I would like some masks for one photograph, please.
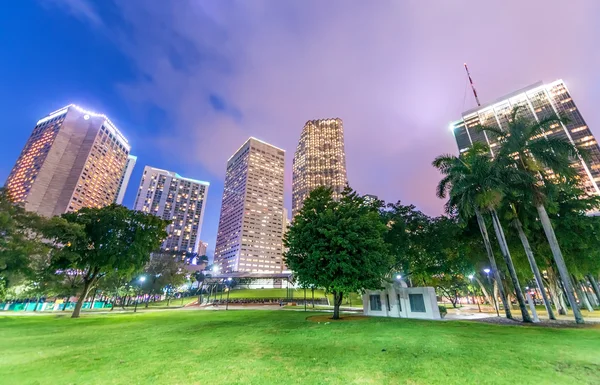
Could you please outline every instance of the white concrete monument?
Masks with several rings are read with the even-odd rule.
[[[408,288],[404,282],[394,282],[393,284],[389,284],[385,290],[367,290],[363,296],[363,310],[365,315],[370,316],[377,316],[399,318],[434,319],[441,319],[434,288],[430,287],[414,287]]]

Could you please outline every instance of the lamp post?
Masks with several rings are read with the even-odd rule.
[[[138,293],[136,297],[134,309],[134,313],[137,312],[138,298],[141,291],[142,286],[146,279],[146,277],[142,275],[138,280],[139,282],[139,286]]]
[[[472,287],[472,281],[474,277],[474,275],[472,274],[468,276],[468,277],[470,281]],[[473,290],[469,290],[471,291],[471,296],[474,303],[475,301]],[[481,314],[481,310],[480,306],[479,301],[477,301],[478,310]]]
[[[228,288],[227,293],[226,306],[226,310],[228,310],[228,306],[230,293],[231,288],[230,287],[232,279],[230,276],[228,279],[227,277],[227,284]]]
[[[486,274],[488,282],[491,286],[492,296],[494,304],[495,309],[498,317],[499,317],[499,307],[497,304],[496,298],[495,297],[494,288],[491,282],[490,276],[489,274],[491,270],[488,268],[487,268],[483,270]],[[497,283],[498,285],[501,283]]]

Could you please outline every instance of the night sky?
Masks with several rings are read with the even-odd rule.
[[[0,150],[0,183],[5,180],[37,120],[70,102],[108,115],[129,140],[138,160],[124,203],[132,208],[144,165],[159,167],[211,183],[201,238],[209,244],[209,255],[214,248],[227,158],[251,135],[286,150],[286,206],[291,207],[291,163],[303,124],[309,119],[339,117],[344,121],[348,176],[351,186],[361,193],[378,195],[382,200],[412,203],[429,215],[441,214],[443,203],[434,196],[439,176],[430,164],[435,155],[458,152],[448,124],[476,104],[466,84],[463,62],[467,62],[483,104],[540,80],[548,82],[563,78],[593,133],[600,136],[600,0],[498,0],[306,1],[253,0],[249,1],[54,0],[6,0],[0,14],[0,105],[2,116]]]

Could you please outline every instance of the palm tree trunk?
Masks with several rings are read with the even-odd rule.
[[[576,280],[575,279],[574,284],[575,285],[579,298],[580,296],[580,301],[586,308],[589,312],[593,312],[593,308],[590,303],[588,299],[587,294],[584,287]]]
[[[517,217],[515,221],[515,226],[518,232],[519,237],[523,246],[528,260],[536,281],[538,287],[541,293],[544,304],[546,309],[548,313],[549,319],[556,320],[550,301],[547,295],[541,275],[537,265],[531,248],[526,235],[520,221]]]
[[[501,279],[492,249],[484,219],[478,209],[476,209],[475,212],[477,220],[484,242],[489,261],[490,261],[491,268],[494,278],[497,282],[501,282]],[[500,288],[499,293],[504,307],[505,313],[507,318],[512,319],[512,313],[509,305],[506,298],[506,295],[503,288],[499,284]]]
[[[487,291],[485,287],[480,280],[476,277],[474,277],[476,281],[479,285],[486,300],[491,306],[494,306],[492,300]]]
[[[587,277],[589,280],[592,286],[594,292],[597,299],[598,304],[600,305],[600,289],[593,275],[592,274],[588,274]]]
[[[559,315],[567,315],[567,307],[564,301],[559,281],[554,271],[553,267],[549,266],[547,269],[548,279],[548,287],[550,291],[553,302],[557,310]]]
[[[500,247],[502,254],[508,267],[510,277],[514,287],[517,299],[523,319],[523,322],[533,322],[528,312],[524,297],[510,254],[504,233],[496,211],[492,209],[490,211],[494,228]]]
[[[569,275],[561,250],[551,223],[545,208],[543,205],[539,204],[536,207],[541,222],[547,239],[549,243],[554,259],[570,305],[573,311],[576,323],[583,324],[584,320],[582,315],[577,305]]]

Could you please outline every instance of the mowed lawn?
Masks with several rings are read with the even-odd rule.
[[[311,313],[288,311],[219,311],[172,310],[131,314],[87,315],[75,320],[51,315],[33,316],[0,316],[0,384],[337,384],[600,384],[600,328],[560,329],[488,325],[479,323],[405,320],[372,318],[347,322],[317,323],[305,320]]]

